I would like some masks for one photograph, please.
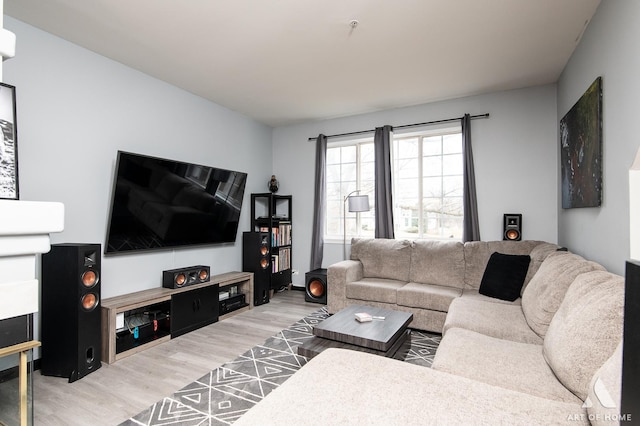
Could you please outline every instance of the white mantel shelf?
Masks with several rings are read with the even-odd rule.
[[[50,249],[50,233],[61,232],[64,228],[64,204],[55,202],[42,202],[7,200],[0,200],[0,320],[26,314],[37,312],[39,307],[39,288],[36,276],[36,254],[47,253]]]

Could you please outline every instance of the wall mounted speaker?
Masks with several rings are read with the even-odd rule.
[[[254,305],[257,306],[269,302],[269,298],[271,282],[271,264],[270,241],[270,234],[265,232],[243,232],[243,272],[254,272]]]
[[[100,275],[101,271],[101,255],[100,244],[57,244],[51,246],[50,252],[42,255],[42,268],[41,283],[42,305],[40,314],[41,324],[41,374],[67,378],[72,382],[81,378],[101,367],[101,311],[100,307],[101,289]]]
[[[196,266],[186,267],[163,271],[163,287],[173,289],[206,282],[209,280],[210,274],[210,266],[197,265]]]
[[[522,238],[522,214],[504,214],[503,221],[503,240],[520,241]]]
[[[308,302],[320,303],[326,305],[327,301],[327,269],[322,268],[305,273],[305,300]]]

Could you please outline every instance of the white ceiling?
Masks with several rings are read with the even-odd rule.
[[[271,126],[278,126],[413,105],[471,95],[556,82],[600,0],[204,0],[4,0],[4,13],[8,15]],[[354,30],[349,24],[353,18],[360,21]],[[18,38],[16,55],[20,55],[20,42]]]

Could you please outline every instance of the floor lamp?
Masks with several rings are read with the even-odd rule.
[[[344,210],[343,215],[344,221],[343,230],[344,234],[343,241],[343,260],[346,260],[346,218],[347,200],[349,205],[348,212],[364,212],[370,210],[369,201],[368,195],[351,195],[360,192],[360,190],[355,190],[348,194],[344,199]]]

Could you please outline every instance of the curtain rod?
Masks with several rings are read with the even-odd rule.
[[[459,118],[454,118],[438,120],[420,123],[410,124],[397,126],[393,126],[394,129],[406,128],[419,126],[452,122],[459,121],[464,117],[457,117]],[[356,135],[361,134],[370,133],[375,131],[375,128],[370,130],[359,131],[346,133],[325,136],[328,138],[332,138],[339,137]],[[490,118],[488,113],[483,114],[470,116],[470,119]],[[307,139],[310,141],[315,141],[318,137],[311,137]]]

